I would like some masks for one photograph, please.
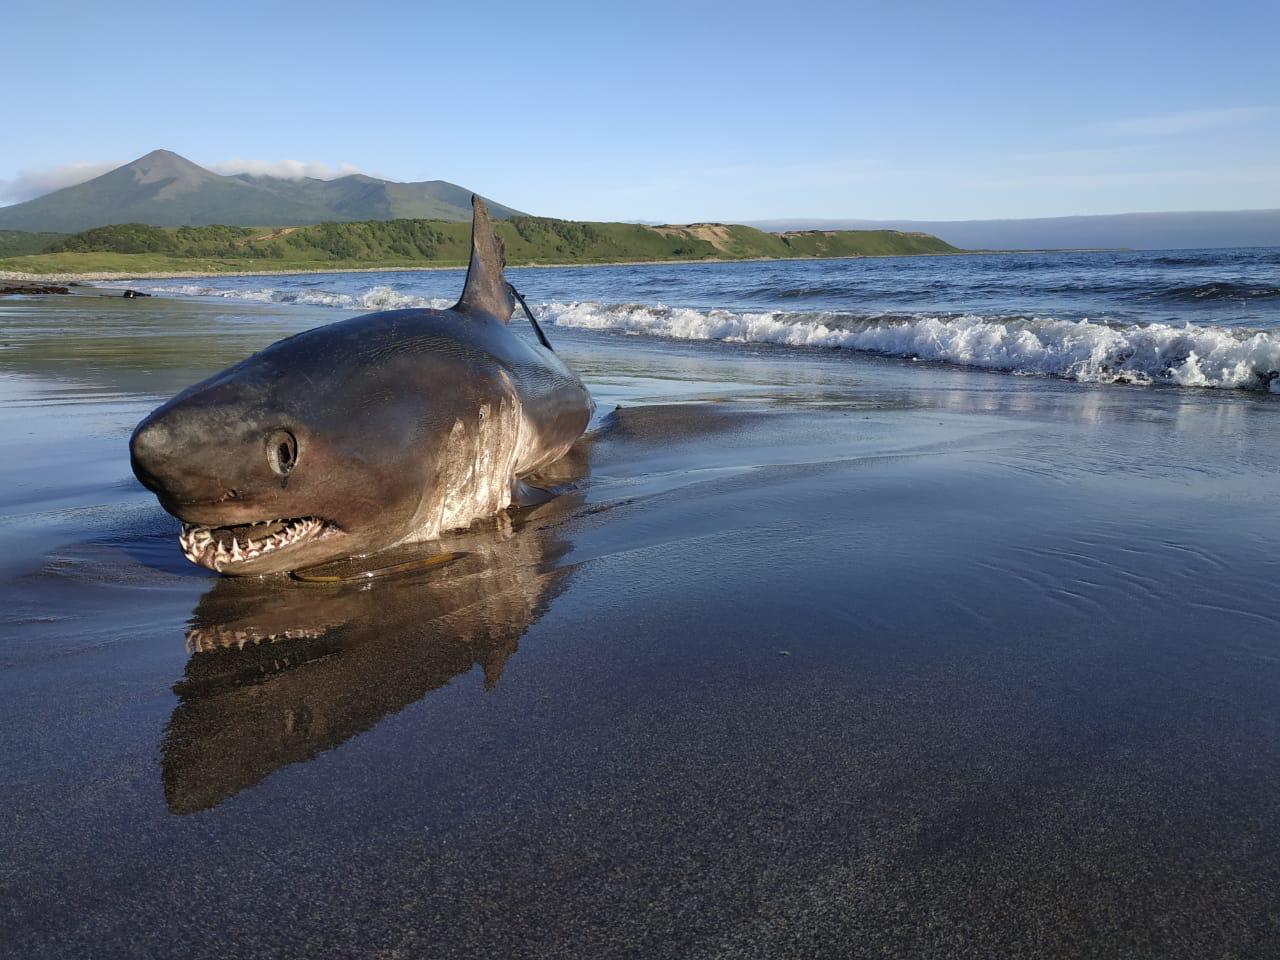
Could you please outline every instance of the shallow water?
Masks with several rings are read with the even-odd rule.
[[[0,940],[14,956],[773,956],[826,955],[1266,956],[1276,944],[1280,838],[1280,593],[1280,398],[1263,392],[1082,383],[767,344],[676,341],[559,326],[550,335],[598,396],[601,418],[563,473],[571,492],[536,511],[495,520],[441,546],[467,555],[440,569],[359,587],[220,581],[180,557],[175,524],[130,477],[125,443],[135,421],[173,391],[282,336],[343,314],[329,306],[230,300],[75,298],[1,301],[0,624]]]

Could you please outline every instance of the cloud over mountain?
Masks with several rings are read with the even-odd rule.
[[[250,159],[237,157],[227,161],[208,165],[208,169],[224,175],[246,174],[258,176],[292,180],[311,178],[323,180],[330,180],[364,172],[356,166],[348,163],[333,165],[320,161],[283,160],[273,161]]]
[[[78,161],[41,170],[21,170],[14,178],[0,181],[0,204],[18,203],[90,180],[118,166],[118,162]]]

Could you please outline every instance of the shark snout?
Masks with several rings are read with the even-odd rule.
[[[172,439],[169,428],[161,421],[149,417],[136,428],[130,440],[130,458],[132,470],[139,481],[150,490],[159,493],[164,491],[163,479],[167,472],[167,467],[172,455]]]
[[[235,491],[225,482],[236,483],[234,479],[224,475],[235,458],[218,450],[217,444],[201,437],[191,424],[169,412],[157,411],[136,428],[130,440],[130,459],[133,472],[142,485],[157,495],[165,509],[174,512],[176,507],[220,502],[234,498]]]

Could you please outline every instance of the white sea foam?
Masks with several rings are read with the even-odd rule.
[[[401,292],[387,286],[379,286],[354,294],[331,292],[318,289],[226,288],[194,284],[142,284],[134,281],[130,283],[111,282],[102,286],[131,286],[149,293],[186,297],[207,297],[266,303],[293,303],[331,307],[353,310],[383,310],[417,308],[445,309],[454,305],[454,299],[429,298]]]
[[[972,315],[867,318],[831,313],[738,312],[643,305],[604,305],[592,302],[552,303],[539,309],[540,319],[561,326],[686,339],[779,344],[787,346],[841,348],[1026,374],[1052,375],[1087,382],[1165,383],[1186,386],[1280,391],[1280,338],[1275,333],[1189,325],[1115,326],[1097,322],[1031,318],[995,318]]]

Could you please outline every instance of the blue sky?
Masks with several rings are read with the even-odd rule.
[[[335,171],[353,168],[396,180],[446,178],[533,213],[574,218],[682,221],[812,217],[957,219],[1144,211],[1280,207],[1280,3],[697,3],[374,3],[63,3],[47,0],[5,10],[5,99],[24,108],[0,129],[0,201],[8,202],[164,146],[207,166],[298,161],[295,169]]]

